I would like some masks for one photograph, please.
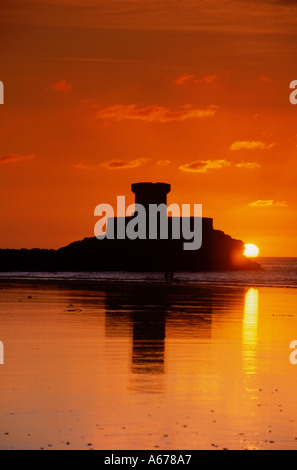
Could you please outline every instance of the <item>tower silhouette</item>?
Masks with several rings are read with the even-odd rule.
[[[167,205],[167,195],[171,190],[171,184],[161,183],[141,182],[143,183],[136,183],[131,186],[132,191],[135,195],[135,204],[141,204],[145,208],[148,213],[149,209],[149,204],[156,204],[158,205],[163,204]]]

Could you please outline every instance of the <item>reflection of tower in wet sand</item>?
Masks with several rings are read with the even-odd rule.
[[[183,286],[143,285],[141,286],[127,286],[123,288],[113,289],[110,294],[106,293],[106,335],[110,337],[128,336],[132,335],[131,364],[131,371],[133,375],[147,375],[151,377],[165,373],[166,339],[175,341],[184,338],[207,338],[211,336],[212,301],[212,291],[187,288]]]
[[[165,339],[165,312],[161,305],[159,310],[155,311],[141,310],[134,311],[132,315],[133,321],[133,341],[132,364],[132,372],[134,373],[155,374],[164,372]]]
[[[165,339],[166,291],[156,288],[141,288],[132,286],[117,292],[114,290],[110,295],[106,294],[106,333],[109,337],[130,336],[132,329],[132,362],[131,369],[133,374],[159,374],[164,372]]]

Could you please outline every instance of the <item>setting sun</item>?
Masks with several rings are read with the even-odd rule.
[[[247,257],[257,257],[259,254],[259,249],[256,245],[252,244],[246,244],[245,246],[245,250],[244,255]]]

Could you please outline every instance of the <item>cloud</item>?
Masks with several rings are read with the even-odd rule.
[[[261,74],[258,79],[260,82],[267,83],[271,83],[272,81],[271,79],[263,74]]]
[[[144,158],[138,158],[140,159],[130,160],[125,160],[115,159],[111,160],[101,163],[101,166],[109,170],[123,169],[134,168],[138,167],[141,165],[150,161],[150,159]],[[90,171],[94,170],[99,167],[96,165],[92,166],[84,163],[78,163],[73,166],[73,167],[80,170],[86,171]]]
[[[47,59],[47,60],[67,62],[94,62],[105,63],[126,64],[131,64],[136,63],[139,61],[136,59],[125,59],[121,58],[103,57],[51,57]]]
[[[179,167],[179,170],[183,172],[200,173],[204,173],[208,171],[210,169],[220,169],[222,168],[231,166],[231,162],[229,162],[225,160],[199,160],[194,162],[185,164]]]
[[[175,78],[173,81],[176,85],[182,85],[188,82],[192,82],[193,81],[195,76],[192,74],[182,74]]]
[[[96,117],[98,119],[106,120],[107,119],[116,121],[133,120],[164,123],[169,122],[182,122],[191,119],[197,119],[213,117],[219,108],[215,105],[211,105],[205,109],[195,108],[189,105],[183,107],[176,110],[170,109],[157,105],[153,105],[142,108],[135,104],[129,105],[115,105],[104,108],[97,112]]]
[[[262,165],[257,162],[240,162],[242,163],[238,163],[234,165],[239,168],[252,169],[260,168],[261,166]]]
[[[202,80],[203,81],[207,83],[211,83],[215,81],[217,78],[217,76],[215,75],[206,75],[208,76],[204,76]]]
[[[166,166],[170,164],[172,162],[169,160],[160,160],[156,162],[156,165],[161,166]]]
[[[256,207],[264,207],[273,206],[274,201],[272,200],[257,200],[257,201],[250,203],[249,206]]]
[[[282,201],[274,202],[274,200],[257,200],[257,201],[250,203],[249,206],[256,207],[271,207],[275,206],[278,207],[288,207],[288,203],[286,201]]]
[[[168,31],[177,30],[224,32],[229,34],[233,32],[247,33],[260,32],[289,31],[296,32],[296,17],[295,12],[296,0],[227,0],[223,1],[213,0],[56,0],[28,0],[24,1],[16,0],[1,0],[1,14],[6,23],[15,25],[56,26],[71,28],[76,35],[77,28],[83,28],[123,30],[164,30]],[[60,44],[61,49],[64,44]]]
[[[71,83],[66,82],[65,80],[62,80],[58,82],[53,84],[51,87],[54,91],[61,92],[69,92],[72,90],[72,86]]]
[[[263,3],[269,3],[281,6],[293,5],[297,6],[297,0],[263,0]]]
[[[96,168],[93,166],[88,165],[81,163],[79,163],[74,165],[74,168],[84,170],[91,171],[89,170],[93,170]]]
[[[37,156],[33,154],[29,155],[10,154],[7,155],[0,155],[0,164],[13,163],[20,162],[18,161],[28,160],[33,158]]]
[[[199,84],[204,82],[209,84],[213,82],[217,79],[217,75],[207,75],[203,77],[200,79],[195,78],[195,74],[182,74],[175,78],[173,81],[176,85],[193,84]]]
[[[274,204],[278,207],[288,207],[288,205],[287,201],[279,201]]]
[[[136,168],[149,161],[151,161],[149,159],[145,158],[138,158],[140,159],[130,160],[119,160],[115,159],[101,163],[103,164],[100,165],[109,170],[125,169]]]
[[[227,160],[221,159],[223,160],[200,160],[193,162],[185,164],[179,167],[179,170],[185,172],[200,173],[204,173],[211,169],[220,169],[233,166],[234,167],[246,169],[254,169],[262,167],[258,162],[248,162],[234,163]]]
[[[236,141],[230,146],[230,150],[234,151],[241,150],[258,150],[270,149],[274,147],[276,143],[271,144],[267,144],[261,141]]]

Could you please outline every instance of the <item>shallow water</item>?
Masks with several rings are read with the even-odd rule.
[[[0,340],[4,343],[5,364],[0,366],[0,449],[7,449],[163,449],[297,449],[297,410],[295,396],[297,381],[297,367],[290,363],[290,343],[297,338],[297,293],[295,289],[278,288],[170,286],[134,283],[86,285],[54,283],[32,283],[23,281],[0,284]]]
[[[175,279],[185,284],[227,286],[273,287],[280,287],[297,288],[297,258],[257,258],[262,270],[238,271],[204,272],[174,272]],[[124,281],[147,283],[164,283],[164,273],[156,272],[144,273],[126,272],[14,272],[4,273],[0,272],[0,280],[46,280],[51,281],[55,280],[66,281],[70,281],[87,280],[91,282]]]

